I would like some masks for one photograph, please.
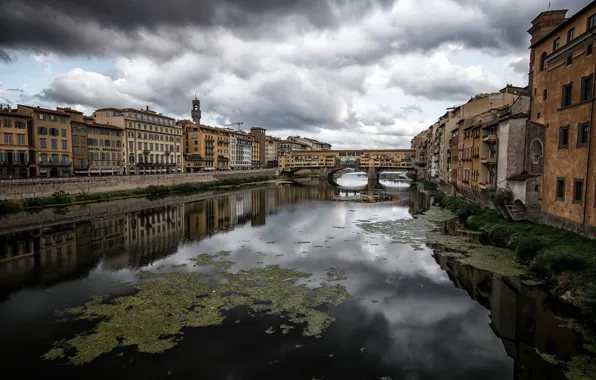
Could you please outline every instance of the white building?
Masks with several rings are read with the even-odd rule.
[[[249,170],[251,167],[252,141],[252,137],[245,133],[233,131],[229,131],[231,148],[230,161],[230,166],[232,170]]]

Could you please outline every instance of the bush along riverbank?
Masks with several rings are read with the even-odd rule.
[[[549,226],[541,225],[526,221],[516,221],[504,219],[491,209],[484,209],[475,203],[460,197],[444,196],[441,201],[441,206],[450,210],[471,229],[483,232],[488,244],[508,248],[514,251],[518,262],[528,268],[529,273],[545,282],[551,288],[553,293],[581,307],[592,317],[596,315],[596,242],[572,233]]]
[[[4,200],[0,200],[0,215],[22,211],[28,211],[50,207],[64,207],[77,204],[100,202],[129,198],[141,197],[156,198],[176,194],[190,194],[205,191],[219,189],[227,189],[254,184],[260,184],[278,178],[274,177],[262,176],[258,177],[233,178],[207,182],[195,182],[172,185],[152,185],[147,187],[129,190],[115,191],[96,193],[91,194],[87,193],[71,194],[62,191],[54,193],[52,197],[42,198],[27,198],[22,201]]]

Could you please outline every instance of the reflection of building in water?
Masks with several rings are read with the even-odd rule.
[[[205,236],[210,235],[216,232],[230,228],[232,225],[232,214],[230,197],[226,196],[221,198],[213,198],[187,204],[184,206],[185,218],[185,237],[189,240],[198,240]]]
[[[152,209],[143,210],[129,214],[128,223],[128,228],[129,233],[127,253],[123,254],[128,257],[128,265],[135,267],[147,265],[176,252],[178,245],[183,238],[184,224],[184,204],[176,205],[164,206]]]
[[[232,227],[239,224],[243,224],[252,219],[252,196],[251,191],[243,191],[230,196],[231,202],[231,221]]]
[[[266,189],[261,189],[259,190],[254,190],[252,193],[252,211],[251,226],[258,226],[265,225],[267,204],[267,197]]]
[[[561,326],[563,323],[548,306],[550,295],[533,287],[523,284],[518,278],[494,276],[491,272],[477,269],[461,263],[450,257],[437,256],[437,260],[457,287],[465,289],[472,298],[491,311],[491,328],[501,340],[508,355],[515,361],[514,378],[522,380],[564,380],[565,378],[560,366],[549,364],[535,351],[555,356],[560,360],[567,360],[580,353],[581,343],[577,334],[573,330]]]

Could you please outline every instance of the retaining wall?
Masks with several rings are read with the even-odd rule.
[[[242,178],[256,176],[278,176],[277,169],[259,169],[261,170],[238,171],[206,173],[161,174],[145,175],[88,177],[52,178],[41,179],[37,178],[29,179],[5,180],[0,181],[0,199],[15,200],[30,198],[50,197],[55,193],[61,191],[71,194],[116,191],[147,187],[151,185],[173,185],[197,182],[209,182],[229,178]]]

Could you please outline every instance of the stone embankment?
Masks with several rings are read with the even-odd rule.
[[[87,177],[53,178],[39,179],[4,180],[0,181],[0,199],[11,200],[22,200],[26,198],[38,198],[51,197],[54,193],[63,191],[69,194],[86,193],[90,194],[103,192],[129,190],[147,187],[153,185],[176,185],[186,183],[211,182],[223,179],[263,176],[274,176],[278,174],[277,168],[267,169],[240,171],[219,172],[149,175],[117,176]]]

